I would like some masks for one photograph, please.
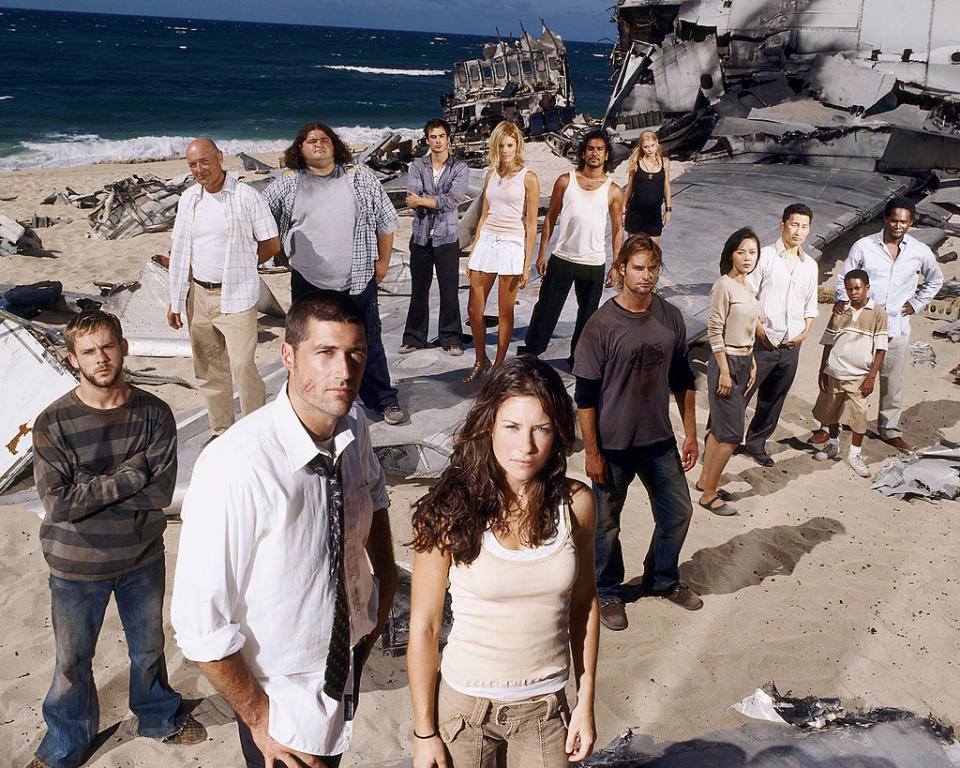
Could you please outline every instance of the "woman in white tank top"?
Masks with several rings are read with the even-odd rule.
[[[413,515],[414,547],[408,669],[414,712],[414,768],[493,768],[497,751],[505,745],[508,768],[560,768],[590,755],[595,737],[593,707],[599,624],[594,568],[595,500],[586,485],[566,477],[566,462],[576,436],[573,404],[554,368],[531,356],[520,356],[500,364],[485,383],[456,438],[451,462],[435,487],[415,504]],[[448,579],[450,587],[453,622],[437,684],[438,644]],[[570,712],[563,692],[571,674],[570,655],[578,702]]]
[[[526,285],[536,238],[536,229],[540,190],[536,174],[524,168],[522,155],[523,143],[522,134],[514,123],[503,121],[495,127],[490,137],[489,169],[484,184],[484,198],[466,272],[470,285],[468,311],[476,354],[475,365],[462,381],[473,382],[492,366],[486,352],[486,330],[483,313],[494,282],[499,275],[498,300],[499,316],[497,354],[492,365],[497,366],[505,359],[513,331],[515,298],[518,291]]]

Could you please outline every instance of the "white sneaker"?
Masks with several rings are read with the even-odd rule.
[[[861,455],[848,455],[847,460],[849,464],[859,476],[867,478],[871,476],[871,472],[864,462]]]
[[[813,455],[813,458],[818,461],[825,461],[831,459],[837,459],[839,456],[839,445],[830,443],[829,442]]]

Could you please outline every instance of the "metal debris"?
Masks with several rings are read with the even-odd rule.
[[[932,367],[936,366],[936,356],[934,351],[929,343],[917,341],[909,345],[909,350],[913,359],[913,365]]]
[[[453,63],[454,91],[443,96],[441,100],[444,117],[453,127],[455,137],[454,150],[462,154],[481,154],[491,130],[502,120],[511,120],[532,137],[557,130],[574,119],[575,112],[573,91],[570,80],[565,46],[560,36],[548,29],[542,21],[541,38],[533,38],[525,30],[519,40],[485,44],[481,58]]]
[[[894,459],[883,466],[870,487],[879,491],[885,495],[900,498],[920,497],[932,500],[940,498],[955,499],[960,495],[960,448],[938,444],[930,448],[917,451],[903,458]]]
[[[35,331],[31,324],[0,310],[0,358],[3,364],[2,398],[4,406],[0,411],[0,491],[5,490],[32,462],[32,429],[36,417],[56,399],[76,386],[76,378],[56,354],[54,345],[45,334]]]
[[[937,337],[942,337],[949,338],[952,342],[956,342],[960,341],[960,320],[956,320],[933,330],[933,335]]]
[[[125,179],[106,185],[101,192],[96,193],[98,197],[105,195],[89,216],[91,227],[88,237],[108,240],[129,238],[147,232],[161,232],[172,229],[180,196],[190,183],[184,176],[174,180],[164,181],[151,173],[143,176],[133,175]]]

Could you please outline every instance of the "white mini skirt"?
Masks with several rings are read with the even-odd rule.
[[[468,263],[469,268],[473,270],[504,275],[518,275],[522,273],[525,253],[523,240],[512,236],[488,232],[482,229]]]

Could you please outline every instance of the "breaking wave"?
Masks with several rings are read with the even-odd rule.
[[[6,171],[75,166],[113,162],[130,162],[183,157],[187,146],[194,137],[182,136],[145,136],[127,139],[107,139],[95,134],[77,135],[51,134],[42,140],[20,142],[20,151],[0,157],[0,171]],[[336,127],[341,139],[353,146],[376,143],[390,133],[399,133],[406,138],[419,138],[423,132],[410,128],[375,128],[367,126]],[[292,134],[289,139],[215,139],[219,147],[225,154],[275,152],[283,152],[293,139]]]
[[[450,70],[440,69],[411,69],[389,68],[347,65],[333,65],[325,64],[316,66],[334,70],[340,70],[353,71],[368,74],[377,74],[411,76],[441,76],[449,74]]]
[[[9,95],[4,95],[0,96],[0,101],[13,99],[13,97]]]

